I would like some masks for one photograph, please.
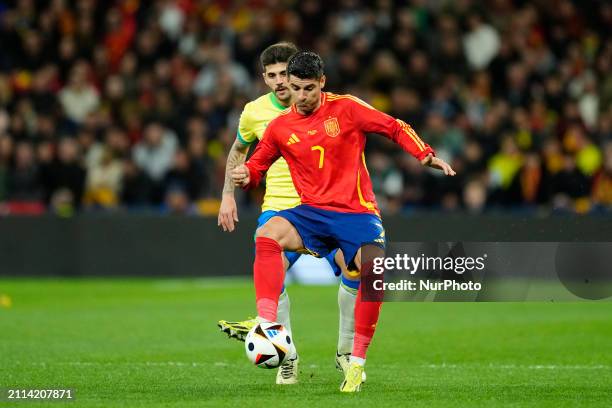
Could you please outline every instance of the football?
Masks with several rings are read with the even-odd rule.
[[[291,336],[284,326],[278,323],[272,322],[265,322],[257,325],[250,330],[245,339],[245,347],[247,356],[250,361],[257,366],[263,368],[276,368],[283,364],[289,357],[293,346]]]

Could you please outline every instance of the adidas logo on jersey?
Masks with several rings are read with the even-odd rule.
[[[300,140],[295,133],[292,133],[288,141],[287,140],[287,145],[289,145],[300,142]]]

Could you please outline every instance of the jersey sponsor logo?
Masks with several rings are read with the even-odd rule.
[[[332,137],[336,137],[340,132],[340,126],[337,118],[334,118],[336,117],[325,120],[324,123],[325,130],[328,136]]]
[[[300,140],[295,133],[292,133],[289,138],[286,144],[288,145],[292,145],[292,144],[300,142]]]
[[[317,133],[317,132],[316,128],[315,130],[308,130],[308,135],[313,135]]]

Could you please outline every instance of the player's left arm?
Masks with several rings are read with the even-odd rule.
[[[396,119],[387,114],[379,111],[361,100],[355,98],[351,100],[351,114],[352,118],[364,132],[375,133],[381,134],[398,144],[407,152],[420,161],[422,165],[438,169],[444,172],[445,175],[453,176],[456,174],[450,165],[443,160],[435,156],[435,151],[426,143],[421,139],[410,125],[400,119]]]
[[[456,173],[448,163],[432,154],[428,154],[425,158],[420,161],[422,165],[438,169],[444,172],[445,175],[452,176],[456,175]]]

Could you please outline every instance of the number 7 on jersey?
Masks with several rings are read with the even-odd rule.
[[[313,146],[311,147],[311,151],[318,151],[320,152],[319,163],[318,167],[321,168],[323,167],[324,161],[324,148],[321,146],[320,146],[316,145],[318,146]]]

